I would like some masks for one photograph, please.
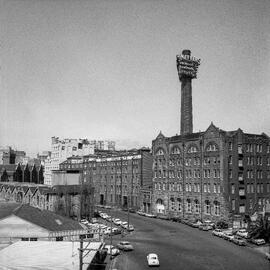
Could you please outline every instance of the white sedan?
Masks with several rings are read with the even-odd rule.
[[[160,265],[158,257],[158,255],[153,253],[151,253],[147,255],[147,258],[148,266],[158,266]]]

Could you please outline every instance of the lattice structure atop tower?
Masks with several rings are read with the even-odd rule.
[[[198,68],[200,64],[200,59],[194,58],[196,57],[191,56],[191,50],[183,50],[181,55],[177,55],[176,58],[177,69],[180,82],[181,82],[181,135],[189,134],[193,132],[193,126],[192,103],[192,86],[191,79],[197,78],[197,74]]]

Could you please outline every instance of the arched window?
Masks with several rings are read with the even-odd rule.
[[[194,202],[195,209],[195,213],[200,213],[200,204],[198,200],[196,199]]]
[[[180,198],[177,198],[176,201],[176,208],[178,212],[182,212],[182,202]]]
[[[164,150],[161,148],[159,148],[156,153],[157,156],[160,156],[164,155]]]
[[[197,153],[198,151],[198,147],[196,145],[193,145],[189,146],[189,147],[187,151],[187,153]]]
[[[186,210],[187,212],[191,212],[191,201],[192,200],[188,199],[186,201]]]
[[[206,152],[214,152],[219,150],[217,144],[212,142],[208,144],[207,144],[206,148]]]
[[[171,153],[172,154],[180,154],[181,152],[179,147],[176,146],[172,148]]]
[[[214,215],[220,216],[218,215],[220,215],[220,203],[218,201],[214,201]]]
[[[211,214],[210,202],[211,201],[207,200],[205,202],[205,213],[207,214]]]
[[[171,211],[175,211],[175,202],[174,198],[170,198],[170,205],[169,206]]]
[[[164,213],[165,211],[165,207],[163,203],[162,199],[157,199],[156,204],[157,213]]]
[[[161,205],[163,205],[163,203],[162,199],[157,199],[156,204]]]

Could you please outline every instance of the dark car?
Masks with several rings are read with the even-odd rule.
[[[171,221],[176,222],[181,222],[181,218],[179,217],[173,217],[172,216]]]

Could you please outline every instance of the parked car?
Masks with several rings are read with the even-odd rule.
[[[158,255],[153,253],[151,253],[147,255],[147,260],[148,266],[158,266],[160,265],[158,257]]]
[[[90,223],[85,219],[81,219],[80,223],[81,221],[81,223],[86,225],[86,224]]]
[[[192,223],[192,227],[196,228],[200,228],[199,227],[202,223],[202,222],[198,220],[197,222]]]
[[[112,232],[114,235],[121,234],[121,230],[118,228],[114,228],[113,227]]]
[[[156,215],[149,213],[144,213],[144,216],[152,218],[156,218]]]
[[[121,224],[121,227],[125,228],[126,225],[127,227],[128,223],[129,222],[124,221],[126,222],[122,222]]]
[[[142,211],[140,210],[136,212],[138,214],[144,216],[146,214]]]
[[[131,242],[125,241],[121,241],[121,242],[117,244],[117,248],[124,251],[131,251],[133,250],[133,246],[129,243]]]
[[[104,250],[105,250],[108,252],[106,253],[112,256],[116,256],[120,254],[120,250],[114,246],[112,245],[105,245]]]
[[[215,223],[210,220],[204,220],[206,221],[202,222],[212,229],[215,229]]]
[[[215,236],[222,237],[223,233],[224,232],[220,229],[216,229],[212,231],[212,234]]]
[[[134,231],[134,226],[130,224],[128,224],[130,225],[126,227],[127,231]]]
[[[170,219],[174,222],[181,222],[181,218],[179,217],[173,217]]]
[[[228,231],[230,232],[225,232],[222,237],[226,240],[231,241],[235,238],[234,237],[233,232]]]
[[[119,219],[115,219],[114,222],[114,224],[119,226],[120,224],[121,226],[122,221]]]
[[[229,226],[227,222],[223,220],[221,220],[217,222],[215,228],[222,229],[227,229]]]
[[[233,242],[238,245],[242,246],[246,246],[246,241],[242,238],[238,236],[234,236],[233,240],[232,238],[232,242]]]
[[[239,229],[241,230],[237,231],[236,235],[237,235],[244,238],[248,238],[248,231],[245,229]]]
[[[93,223],[98,223],[98,219],[96,218],[92,218],[91,221]]]
[[[264,245],[266,243],[264,239],[257,239],[251,238],[249,241],[254,244],[259,245]]]

